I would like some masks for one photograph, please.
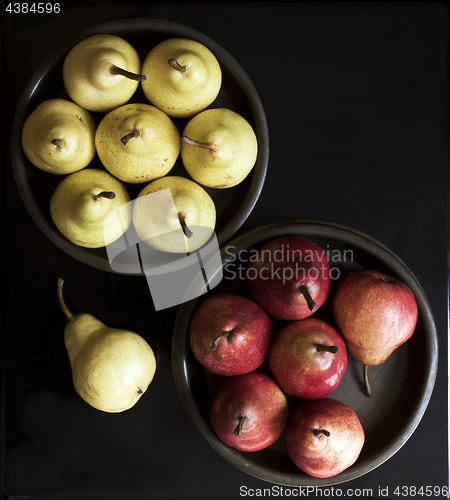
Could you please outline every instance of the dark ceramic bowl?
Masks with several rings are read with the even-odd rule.
[[[50,216],[49,205],[52,193],[63,177],[46,173],[33,166],[24,155],[20,140],[22,126],[29,115],[42,101],[56,97],[67,98],[62,79],[62,68],[65,57],[72,47],[85,38],[100,33],[117,35],[127,40],[138,52],[142,61],[150,50],[159,42],[172,37],[183,37],[193,39],[207,46],[215,55],[221,66],[223,78],[221,91],[210,108],[226,107],[242,115],[254,128],[259,144],[256,165],[247,178],[240,185],[224,190],[205,188],[214,200],[217,212],[216,233],[219,245],[223,245],[232,238],[250,214],[261,192],[265,179],[268,163],[269,143],[267,122],[263,106],[253,84],[244,70],[228,52],[210,38],[191,28],[180,24],[163,20],[147,19],[128,19],[104,24],[85,30],[62,45],[37,69],[20,98],[12,127],[11,144],[11,154],[14,177],[25,206],[33,219],[46,236],[67,254],[88,265],[105,271],[114,272],[111,268],[105,248],[89,249],[74,245],[59,233]],[[162,252],[151,257],[155,267],[171,262],[171,255]],[[168,175],[179,175],[189,177],[179,158]],[[129,193],[133,199],[145,185],[126,184]],[[140,86],[130,102],[147,102]],[[188,120],[172,119],[181,132]],[[90,167],[104,169],[97,154]],[[105,114],[91,113],[97,124]],[[137,272],[123,272],[127,274],[144,274]]]
[[[206,295],[185,303],[179,307],[174,328],[172,351],[172,365],[177,388],[184,407],[202,435],[218,453],[235,466],[249,474],[269,482],[289,486],[328,486],[352,480],[369,472],[390,458],[403,446],[419,424],[429,402],[437,373],[438,347],[437,333],[430,305],[417,279],[399,258],[381,243],[367,235],[348,227],[323,221],[298,219],[267,225],[236,238],[222,249],[223,275],[222,281]],[[283,435],[276,443],[261,451],[248,453],[242,452],[228,446],[219,440],[210,424],[209,417],[210,404],[215,390],[223,378],[210,373],[199,364],[191,352],[189,341],[189,327],[195,313],[206,298],[219,293],[234,293],[252,298],[244,276],[251,254],[270,240],[288,235],[300,235],[317,243],[328,254],[333,280],[331,295],[342,278],[350,272],[362,268],[373,268],[398,278],[411,288],[418,304],[419,314],[417,326],[411,338],[396,350],[384,364],[369,369],[373,395],[370,399],[365,395],[361,364],[348,354],[348,367],[338,388],[328,396],[339,400],[350,406],[357,414],[365,430],[366,440],[360,456],[352,466],[338,475],[327,479],[318,479],[304,473],[293,464],[286,451]],[[333,323],[330,298],[313,316]],[[290,410],[299,402],[289,397]],[[275,332],[284,322],[274,320]],[[266,362],[260,369],[268,370]]]

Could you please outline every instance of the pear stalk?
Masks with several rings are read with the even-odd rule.
[[[65,145],[65,141],[62,139],[53,139],[51,142],[53,145],[59,148],[63,148]]]
[[[330,436],[330,432],[324,429],[314,429],[313,432],[313,434],[317,437],[321,435],[322,434],[328,437]]]
[[[203,143],[192,139],[185,135],[181,135],[181,140],[187,144],[194,146],[203,148],[213,152],[217,150],[217,147],[211,142],[207,143]]]
[[[322,352],[326,351],[332,353],[332,354],[336,354],[339,352],[339,348],[336,346],[330,346],[321,344],[317,344],[316,348],[318,352]]]
[[[317,308],[317,305],[311,296],[309,291],[306,285],[301,285],[297,287],[299,291],[303,295],[310,310],[310,311],[315,312]]]
[[[241,432],[243,428],[243,426],[248,418],[247,416],[243,415],[239,415],[238,418],[238,424],[234,431],[235,436],[236,435],[239,435]]]
[[[368,365],[364,363],[363,368],[364,384],[367,397],[372,397],[372,392],[368,374]]]
[[[189,228],[185,220],[186,216],[185,212],[179,212],[178,216],[183,232],[187,238],[191,238],[193,234],[193,233]]]
[[[187,66],[183,66],[178,63],[176,59],[173,58],[168,61],[169,65],[174,69],[184,74],[187,70]]]
[[[144,75],[136,74],[114,65],[110,67],[110,74],[114,76],[119,75],[123,76],[131,80],[140,82],[146,80],[146,76]]]
[[[63,312],[66,317],[69,321],[74,317],[73,313],[69,310],[64,300],[63,295],[63,285],[64,281],[62,278],[58,278],[57,285],[57,295],[58,301]]]
[[[99,193],[94,197],[95,202],[96,201],[98,201],[102,198],[110,199],[111,200],[115,198],[115,193],[111,191],[103,191]]]
[[[221,339],[226,338],[227,338],[230,336],[230,332],[228,331],[224,331],[216,337],[212,345],[211,346],[211,350],[215,351],[217,348],[217,346]]]
[[[130,139],[140,137],[141,133],[139,132],[141,131],[135,130],[122,137],[121,140],[122,144],[125,145],[129,142]]]

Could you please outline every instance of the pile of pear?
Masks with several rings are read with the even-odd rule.
[[[62,178],[51,196],[50,213],[56,228],[74,245],[89,248],[101,248],[117,240],[133,225],[144,242],[160,251],[176,253],[194,251],[206,243],[215,229],[217,214],[215,204],[206,188],[223,190],[237,186],[248,176],[256,164],[258,149],[257,137],[251,125],[244,117],[228,108],[213,106],[222,86],[222,69],[215,55],[204,44],[185,38],[169,38],[150,48],[142,63],[138,52],[128,41],[116,35],[98,34],[82,40],[69,51],[63,63],[62,78],[68,98],[55,97],[40,103],[30,114],[23,125],[21,138],[24,155],[38,169]],[[156,210],[152,202],[147,206],[131,202],[162,189],[170,189],[176,210]],[[181,230],[184,242],[181,246],[157,235],[164,233],[176,233]],[[179,157],[187,176],[169,175]],[[131,186],[145,184],[136,196],[129,196]],[[141,102],[130,102],[140,86],[142,93]]]

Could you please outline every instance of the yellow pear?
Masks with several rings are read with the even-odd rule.
[[[141,64],[138,53],[129,42],[118,36],[106,34],[97,34],[82,40],[71,49],[64,60],[63,69],[63,79],[65,88],[71,99],[89,111],[102,112],[107,112],[128,102],[139,86],[139,82],[146,78],[140,74]]]
[[[185,169],[195,181],[205,186],[220,189],[233,187],[242,182],[252,170],[256,162],[258,150],[257,138],[250,124],[240,115],[235,112],[225,108],[205,110],[192,118],[185,127],[182,134],[181,157]]]
[[[190,117],[198,113],[210,105],[215,99],[220,91],[222,80],[221,68],[215,56],[205,45],[193,40],[182,38],[170,38],[158,44],[147,55],[142,65],[142,71],[146,76],[146,80],[141,83],[143,91],[149,101],[170,116],[180,118]]]
[[[133,224],[139,237],[151,247],[162,252],[179,253],[189,253],[195,251],[206,243],[214,232],[216,218],[216,211],[214,201],[204,189],[192,180],[178,176],[166,176],[154,181],[141,190],[134,202],[133,213]]]
[[[90,314],[86,313],[73,314],[66,305],[63,296],[63,279],[58,279],[57,296],[61,308],[68,320],[64,333],[64,340],[70,362],[74,387],[77,393],[91,406],[101,411],[113,413],[122,412],[134,406],[151,383],[156,371],[156,360],[153,351],[149,345],[139,334],[127,330],[109,327]]]
[[[102,119],[97,128],[95,139],[95,146],[99,157],[106,169],[116,177],[124,182],[133,183],[140,183],[149,182],[165,175],[172,169],[179,155],[180,149],[180,135],[176,126],[166,114],[157,108],[148,104],[136,103],[122,106],[111,111]]]
[[[96,127],[95,123],[89,112],[72,102],[64,99],[54,98],[45,101],[38,105],[26,120],[22,129],[21,139],[24,152],[29,161],[39,169],[57,175],[69,174],[80,170],[88,165],[94,157],[96,152],[94,140]]]
[[[99,169],[87,168],[71,174],[61,181],[53,193],[50,203],[50,212],[53,222],[61,233],[69,240],[76,245],[89,248],[98,248],[103,247],[115,241],[126,232],[132,221],[132,206],[130,196],[122,183],[109,173]]]

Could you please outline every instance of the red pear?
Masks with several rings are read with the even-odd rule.
[[[287,424],[285,435],[285,442],[288,453],[295,465],[309,475],[319,478],[327,478],[337,475],[355,463],[361,452],[365,439],[364,430],[356,413],[347,405],[331,398],[325,398],[318,400],[301,402],[292,413]]]
[[[286,396],[273,378],[262,372],[255,371],[244,375],[233,376],[225,379],[218,388],[213,398],[210,413],[211,424],[218,437],[226,444],[239,450],[247,452],[260,450],[272,445],[282,434],[288,421],[288,406]]]
[[[368,366],[374,366],[379,365],[386,361],[393,351],[409,339],[414,332],[418,317],[418,308],[414,295],[409,287],[404,283],[395,278],[372,269],[362,269],[346,276],[339,284],[333,297],[332,307],[335,321],[346,342],[348,349],[355,359],[363,363],[366,392],[369,397],[372,393],[368,377]]]
[[[254,299],[268,314],[276,318],[289,321],[303,319],[313,314],[325,301],[329,294],[331,281],[330,276],[330,268],[326,252],[313,242],[299,236],[289,236],[272,240],[263,246],[251,260],[247,270],[247,281]]]
[[[314,318],[305,318],[307,319],[290,322],[283,326],[275,335],[269,353],[269,368],[282,389],[289,395],[296,398],[310,400],[325,397],[337,388],[345,372],[347,365],[347,352],[344,339],[332,325],[322,320]]]
[[[273,325],[267,314],[254,302],[242,296],[231,294],[220,294],[206,300],[198,310],[194,316],[190,326],[190,343],[193,354],[202,365],[214,373],[225,376],[239,375],[253,371],[261,365],[267,356],[273,336]]]

